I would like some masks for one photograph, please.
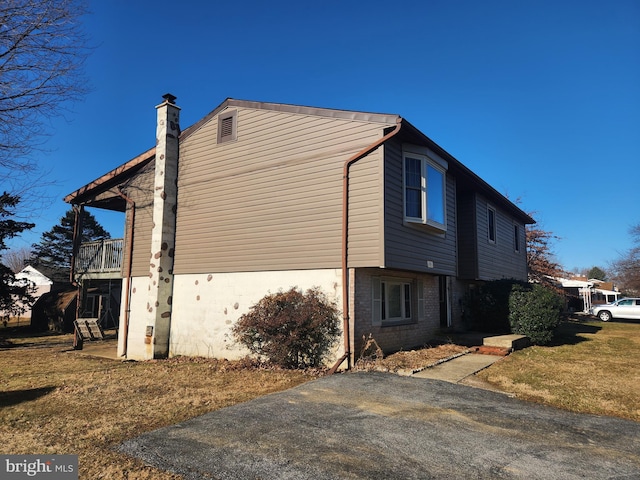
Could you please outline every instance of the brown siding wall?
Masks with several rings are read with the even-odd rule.
[[[468,279],[476,279],[478,275],[477,248],[476,205],[476,196],[472,193],[466,193],[458,196],[457,201],[458,250],[458,277]]]
[[[122,187],[122,191],[136,204],[134,232],[132,276],[147,276],[149,272],[149,263],[151,252],[151,234],[153,219],[153,210],[152,206],[155,162],[152,161]],[[128,255],[130,238],[128,237],[129,227],[132,218],[131,207],[127,204],[125,231],[125,252],[123,262],[123,275],[126,275],[126,271],[129,260]]]
[[[394,140],[385,146],[385,161],[384,165],[385,185],[385,267],[390,268],[403,269],[448,275],[456,275],[456,219],[455,180],[449,172],[446,176],[446,203],[447,231],[443,234],[434,233],[419,225],[404,225],[402,154],[402,145]],[[433,269],[427,266],[428,261],[433,261]]]
[[[175,274],[238,271],[304,269],[341,267],[342,166],[345,160],[382,136],[384,125],[358,121],[237,107],[237,141],[216,144],[217,118],[213,118],[190,136],[180,147],[176,249],[174,270]],[[380,169],[379,152],[357,163],[353,170],[352,187],[351,260],[359,264],[379,259],[381,255],[376,239],[379,235]]]
[[[520,252],[514,252],[514,222],[512,217],[489,202],[483,196],[477,195],[476,209],[477,227],[478,278],[482,280],[490,280],[506,278],[511,278],[523,280],[527,279],[526,257],[524,239],[524,225],[520,224],[521,241],[520,246]],[[496,243],[491,243],[488,239],[487,206],[493,207],[496,211]]]

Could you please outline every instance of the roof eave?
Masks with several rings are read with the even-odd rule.
[[[484,193],[493,198],[499,199],[511,211],[515,214],[526,224],[535,224],[536,222],[532,217],[521,209],[510,200],[499,192],[493,187],[445,150],[421,131],[403,118],[403,128],[411,132],[421,138],[424,142],[428,144],[430,148],[449,162],[454,165],[454,170],[457,170],[469,180],[478,186]]]
[[[133,169],[141,164],[150,160],[155,156],[155,147],[152,148],[137,156],[91,182],[64,197],[64,201],[71,204],[78,204],[82,203],[82,199],[86,198],[102,188],[109,182],[120,177],[124,177]]]

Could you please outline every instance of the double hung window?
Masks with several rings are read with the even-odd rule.
[[[402,323],[413,320],[414,316],[412,298],[412,283],[408,281],[400,279],[374,277],[372,280],[373,284],[373,320],[374,324],[381,325],[398,323]]]
[[[491,243],[496,243],[496,210],[492,207],[487,207],[487,218],[488,240]]]
[[[410,153],[404,153],[404,217],[407,222],[426,224],[441,230],[446,230],[446,168],[425,155]]]
[[[381,295],[382,309],[381,307],[382,322],[387,321],[406,320],[411,318],[411,285],[408,283],[385,281],[381,281]]]

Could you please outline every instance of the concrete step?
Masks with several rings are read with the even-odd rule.
[[[511,334],[507,335],[502,335],[483,338],[483,347],[493,347],[512,351],[526,348],[530,343],[528,337],[522,335]]]

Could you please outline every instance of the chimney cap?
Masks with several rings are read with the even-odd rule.
[[[170,93],[166,93],[161,97],[169,103],[174,104],[177,97],[173,95]]]

